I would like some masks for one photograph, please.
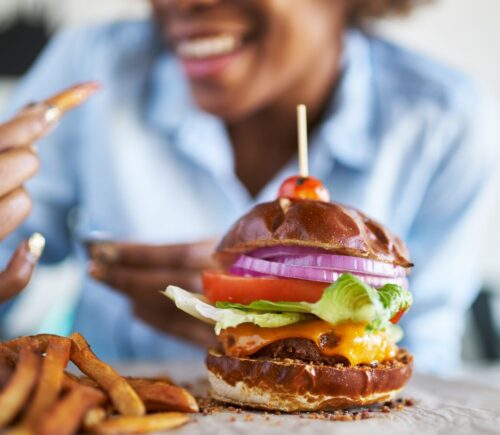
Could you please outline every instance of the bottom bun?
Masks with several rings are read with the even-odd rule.
[[[400,350],[396,358],[374,367],[366,366],[356,366],[352,367],[339,365],[333,366],[310,364],[295,360],[281,359],[257,359],[226,356],[217,351],[210,350],[206,358],[211,394],[214,399],[224,402],[258,409],[288,412],[329,410],[361,406],[382,402],[390,399],[405,386],[412,374],[412,356],[404,350]]]

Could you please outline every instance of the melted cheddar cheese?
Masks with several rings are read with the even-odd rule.
[[[219,338],[227,355],[239,357],[249,356],[268,345],[279,340],[291,338],[300,338],[312,340],[319,348],[323,354],[328,356],[340,355],[348,359],[351,365],[368,364],[375,362],[382,362],[392,358],[396,355],[397,347],[383,332],[368,332],[363,324],[345,323],[334,326],[320,320],[313,320],[276,328],[263,328],[249,323],[226,329],[221,332]]]

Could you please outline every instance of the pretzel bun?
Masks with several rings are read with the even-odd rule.
[[[389,400],[405,386],[412,374],[412,356],[404,350],[400,350],[396,358],[374,367],[367,366],[319,365],[286,359],[267,359],[239,358],[224,355],[212,349],[207,355],[206,362],[212,398],[223,402],[260,409],[287,412],[328,410],[368,405]]]
[[[336,203],[308,200],[292,200],[281,198],[274,201],[257,205],[234,224],[218,246],[215,257],[222,263],[229,263],[237,255],[259,248],[279,245],[290,246],[301,246],[319,248],[337,254],[367,258],[411,268],[408,251],[403,241],[387,230],[384,226],[368,217],[356,209]]]

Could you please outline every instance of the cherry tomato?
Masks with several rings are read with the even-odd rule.
[[[314,177],[308,177],[292,176],[285,180],[282,184],[279,190],[278,197],[293,199],[302,199],[317,200],[327,202],[331,201],[328,191],[321,181]]]
[[[236,276],[221,272],[211,271],[205,271],[202,276],[204,292],[205,296],[213,303],[219,301],[224,301],[244,304],[248,304],[256,300],[302,302],[317,302],[321,297],[328,284],[310,281],[294,279],[288,279],[269,277],[244,277]]]

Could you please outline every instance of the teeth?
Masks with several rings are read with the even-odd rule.
[[[238,41],[234,36],[228,35],[221,35],[221,36],[201,38],[182,41],[177,46],[177,52],[181,57],[201,59],[229,53],[235,50],[238,46]]]

